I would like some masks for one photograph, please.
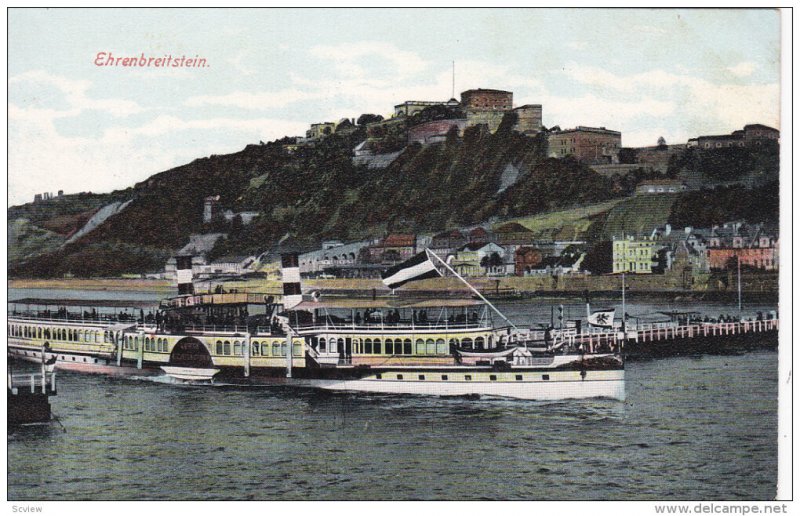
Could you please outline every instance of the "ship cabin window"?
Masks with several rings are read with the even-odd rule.
[[[372,339],[368,338],[366,338],[364,344],[364,353],[367,354],[371,354],[372,352]]]
[[[277,341],[273,341],[272,346],[272,355],[275,356],[280,356],[280,343]]]
[[[405,339],[403,343],[403,354],[410,355],[412,354],[412,341],[409,339]]]
[[[330,347],[329,348],[329,352],[331,353],[335,353],[337,352],[336,339],[332,338],[331,338],[329,342]]]
[[[465,375],[465,381],[470,381],[472,380],[472,376],[470,375]]]
[[[398,380],[403,380],[403,376],[402,374],[398,374],[397,377]]]
[[[223,354],[226,355],[230,355],[231,353],[231,345],[229,341],[224,341],[223,346]]]
[[[37,332],[39,340],[40,339],[42,338],[42,329],[43,328],[39,327]]]
[[[426,344],[426,354],[429,355],[434,355],[436,354],[436,350],[435,343],[433,339],[427,339]]]
[[[440,355],[447,354],[448,350],[444,339],[437,339],[436,344],[436,353]]]
[[[417,339],[416,342],[416,354],[419,355],[423,355],[425,352],[425,344],[423,340],[421,339]]]
[[[387,339],[385,343],[385,353],[389,355],[393,355],[394,353],[394,345],[392,339]]]
[[[340,338],[338,340],[338,348],[336,349],[343,350],[345,349],[344,339]]]
[[[234,341],[233,350],[233,355],[238,356],[242,355],[242,347],[240,342],[238,341]]]
[[[497,376],[495,375],[490,375],[490,381],[495,381],[497,380]]]
[[[303,352],[303,348],[300,342],[293,342],[293,348],[292,346],[293,351],[293,355],[296,357],[302,356]]]
[[[216,355],[222,355],[223,353],[223,346],[222,341],[217,341],[216,344]]]
[[[287,350],[287,346],[286,342],[282,342],[284,343],[281,343],[281,356],[286,356]]]
[[[320,352],[326,352],[327,347],[326,340],[325,338],[320,338],[319,341],[319,346]]]
[[[466,349],[467,348],[473,349],[473,346],[472,339],[468,338],[466,338],[462,340],[462,347]]]
[[[443,381],[447,381],[448,379],[448,375],[442,375],[441,378]]]
[[[382,380],[382,374],[378,373],[377,375],[376,373],[376,379],[380,380],[381,378]]]
[[[394,353],[400,355],[398,354],[403,354],[403,343],[401,339],[395,339],[394,344]]]
[[[252,343],[252,348],[251,355],[255,356],[259,356],[260,352],[260,347],[258,342],[257,341]]]
[[[425,375],[418,375],[418,379],[421,380],[425,380]]]
[[[477,337],[475,340],[475,347],[482,350],[484,349],[484,341],[483,337]]]
[[[452,339],[452,337],[449,341],[449,345],[451,349],[454,349],[459,347],[459,343],[458,339]]]
[[[375,339],[374,343],[373,344],[373,350],[374,354],[381,354],[381,343],[380,339]]]
[[[549,380],[550,378],[551,377],[547,374],[543,375],[542,376],[542,380]]]
[[[523,379],[523,375],[516,375],[515,378],[518,381],[522,381]]]
[[[261,355],[264,356],[269,356],[269,343],[267,342],[262,342],[261,347]]]

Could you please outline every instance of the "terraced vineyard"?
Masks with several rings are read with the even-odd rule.
[[[666,225],[669,218],[673,204],[677,201],[679,194],[660,194],[658,195],[640,195],[626,199],[615,206],[608,212],[600,237],[609,240],[614,236],[620,236],[624,234],[650,234],[655,227]]]

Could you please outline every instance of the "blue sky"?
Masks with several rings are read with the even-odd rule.
[[[624,146],[652,145],[661,136],[676,144],[699,134],[728,133],[751,121],[779,126],[780,14],[774,10],[474,9],[278,9],[274,10],[124,9],[10,9],[9,14],[9,202],[15,204],[30,201],[38,191],[99,192],[126,187],[153,174],[204,156],[234,152],[251,143],[304,133],[309,123],[370,113],[391,114],[392,106],[405,100],[445,100],[451,96],[451,61],[456,61],[456,97],[463,90],[481,87],[514,91],[514,104],[541,103],[546,126],[596,125],[621,130]],[[208,67],[186,69],[99,67],[93,64],[98,51],[121,56],[199,56],[207,59]]]

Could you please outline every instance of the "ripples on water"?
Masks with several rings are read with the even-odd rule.
[[[737,356],[686,357],[627,363],[626,377],[627,401],[597,400],[546,402],[335,393],[282,387],[185,386],[167,382],[60,373],[59,395],[51,401],[67,432],[57,425],[16,429],[8,435],[8,496],[10,500],[274,499],[403,499],[523,499],[527,500],[644,499],[773,499],[777,476],[777,352],[755,352]],[[528,324],[550,319],[550,307],[526,303],[499,303],[511,319]],[[724,305],[646,304],[640,302],[626,307],[631,315],[675,309],[699,309],[710,315],[731,312]],[[153,299],[153,293],[108,293],[114,297]],[[10,298],[53,294],[11,289]],[[585,314],[585,305],[566,305],[569,317]],[[80,297],[99,298],[98,292],[64,291]]]
[[[545,402],[334,393],[282,387],[185,386],[158,382],[61,373],[59,393],[52,405],[67,432],[55,425],[14,429],[8,438],[8,499],[66,500],[137,499],[529,499],[772,499],[775,495],[777,460],[777,353],[762,352],[736,356],[709,356],[628,363],[626,402],[599,400]]]

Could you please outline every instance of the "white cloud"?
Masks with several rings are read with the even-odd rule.
[[[748,77],[752,75],[756,68],[756,64],[752,62],[741,62],[736,65],[727,68],[731,73],[738,77]]]
[[[105,112],[117,117],[123,117],[142,112],[143,108],[135,102],[129,100],[116,98],[96,99],[90,98],[87,93],[93,85],[89,80],[76,80],[57,75],[41,70],[23,72],[9,79],[9,88],[24,89],[26,85],[31,83],[52,86],[60,90],[69,106],[67,110],[54,112],[52,116],[61,117],[75,116],[86,110],[96,110]]]
[[[390,43],[375,41],[362,41],[332,45],[318,45],[311,48],[309,52],[312,56],[333,62],[340,74],[345,76],[366,77],[370,74],[360,61],[366,58],[373,58],[382,61],[400,77],[405,77],[423,72],[430,66],[428,62],[415,53],[403,50]]]
[[[154,137],[181,131],[195,130],[212,131],[217,131],[221,130],[255,134],[263,137],[265,133],[269,133],[268,138],[277,138],[289,134],[297,134],[305,130],[307,124],[303,122],[298,122],[265,118],[250,119],[242,118],[212,118],[188,120],[169,115],[162,115],[139,127],[132,129],[121,129],[127,134],[134,136]],[[118,130],[109,130],[105,137],[114,138]],[[288,131],[281,134],[277,131]]]
[[[279,91],[254,93],[238,91],[223,95],[204,95],[191,97],[185,101],[185,105],[191,107],[207,106],[212,105],[230,107],[252,110],[266,110],[284,107],[290,104],[319,97],[319,93],[293,88],[288,88]]]
[[[617,118],[622,127],[636,118],[648,119],[654,127],[660,117],[668,117],[690,135],[706,134],[710,132],[730,132],[748,123],[762,123],[777,127],[779,123],[779,84],[744,84],[739,81],[727,83],[713,83],[707,80],[687,74],[679,74],[657,69],[630,75],[618,75],[604,69],[570,63],[565,70],[566,76],[588,87],[599,99],[600,105],[611,110],[605,116],[606,120]],[[587,106],[592,114],[598,109],[593,106]],[[561,99],[568,104],[570,99]]]

